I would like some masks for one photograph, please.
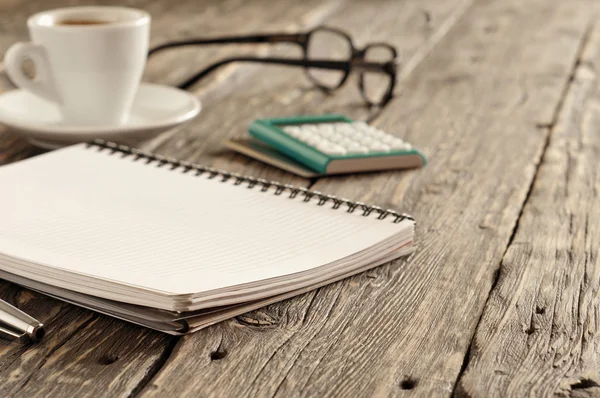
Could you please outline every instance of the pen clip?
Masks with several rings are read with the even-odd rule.
[[[30,340],[28,335],[25,333],[19,333],[15,331],[11,330],[7,328],[4,325],[0,325],[0,338],[3,338],[9,340],[18,340],[21,342],[26,342]]]

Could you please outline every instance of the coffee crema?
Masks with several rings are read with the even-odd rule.
[[[87,19],[64,19],[66,20],[61,20],[56,22],[55,25],[66,25],[70,26],[85,25],[95,25],[108,24],[112,22],[103,20]]]

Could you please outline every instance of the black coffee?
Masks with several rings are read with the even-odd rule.
[[[111,22],[106,21],[90,19],[67,19],[65,20],[59,21],[55,24],[58,25],[71,25],[69,26],[78,25],[94,25],[107,24]]]

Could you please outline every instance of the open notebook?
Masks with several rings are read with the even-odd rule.
[[[412,249],[414,220],[403,214],[313,191],[164,158],[108,142],[98,141],[91,144],[80,144],[0,167],[0,277],[73,303],[159,330],[175,334],[190,332],[222,320],[301,293],[366,270],[410,253]]]

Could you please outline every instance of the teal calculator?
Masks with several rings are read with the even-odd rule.
[[[321,175],[351,173],[380,170],[410,168],[423,166],[426,162],[425,156],[406,142],[362,121],[354,121],[342,115],[323,115],[319,116],[303,116],[255,120],[248,129],[252,139],[245,143],[245,151],[234,145],[229,145],[234,149],[263,161],[302,175]],[[286,162],[297,170],[292,170],[288,167],[282,167],[281,162]],[[298,172],[299,168],[305,173]]]

